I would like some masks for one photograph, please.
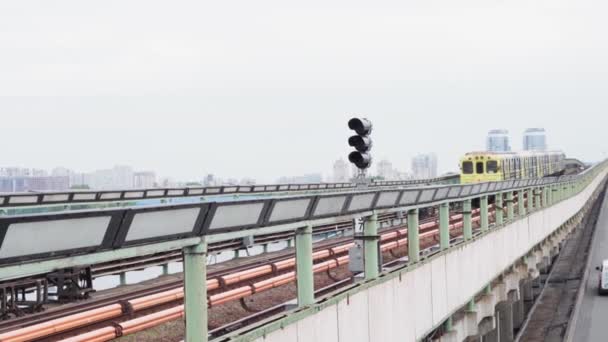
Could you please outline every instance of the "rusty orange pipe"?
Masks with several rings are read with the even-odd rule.
[[[0,341],[5,342],[24,342],[51,335],[81,326],[98,322],[122,316],[122,308],[120,304],[114,304],[84,312],[75,314],[31,326],[5,333],[0,335]]]
[[[0,335],[0,342],[23,342],[61,332],[72,328],[105,320],[120,316],[123,312],[119,303],[93,310],[65,317]],[[282,286],[295,280],[295,272],[291,272],[256,283],[251,286],[242,287],[221,293],[210,297],[209,306],[218,305],[230,301],[243,298],[254,293]],[[130,303],[135,311],[174,301],[183,298],[183,289],[181,288],[131,300]],[[272,272],[272,266],[266,265],[249,270],[238,272],[224,277],[228,284],[233,284],[243,280],[257,277]],[[315,273],[327,271],[350,262],[347,255],[342,257],[315,265],[313,269]],[[330,249],[318,251],[313,254],[314,259],[330,257],[331,253],[341,253],[352,247],[355,243],[348,243],[341,246],[337,246]],[[295,257],[274,263],[275,267],[280,270],[295,266]],[[389,243],[382,247],[383,252],[408,243],[406,238]],[[219,280],[210,278],[207,282],[208,290],[219,289]],[[423,229],[435,227],[437,222],[430,222],[418,226]],[[431,237],[437,235],[437,231],[422,233],[421,238]],[[391,236],[384,239],[384,240],[399,236],[396,232],[384,234]],[[104,333],[100,331],[99,341],[103,341]],[[401,229],[398,233],[405,234],[408,229]],[[449,218],[456,219],[462,215],[458,214]],[[93,339],[98,337],[84,334],[89,338]],[[475,217],[473,221],[478,221],[480,217]],[[450,228],[458,226],[453,224]],[[479,212],[478,208],[474,212]]]
[[[112,327],[106,327],[104,328],[98,329],[87,333],[66,339],[62,340],[62,342],[102,342],[109,341],[116,338],[116,328]]]

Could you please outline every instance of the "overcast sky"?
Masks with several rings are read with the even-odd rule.
[[[411,156],[423,152],[437,152],[441,172],[456,170],[458,157],[467,151],[483,149],[488,129],[503,128],[510,130],[513,148],[520,149],[524,128],[545,126],[550,147],[587,161],[607,157],[608,97],[608,2],[599,0],[504,0],[310,1],[296,2],[282,0],[238,1],[65,0],[47,1],[0,1],[0,165],[48,168],[63,166],[85,171],[124,163],[178,179],[200,179],[206,172],[225,177],[253,177],[268,183],[281,176],[318,172],[328,174],[335,159],[348,155],[346,120],[353,115],[369,117],[374,123],[374,160],[389,159],[398,169],[409,170]]]

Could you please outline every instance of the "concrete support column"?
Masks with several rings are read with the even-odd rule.
[[[263,247],[263,253],[268,253],[268,248],[269,244],[263,244],[262,249]]]
[[[293,241],[292,239],[288,239],[287,242],[287,247],[290,248],[293,246]]]
[[[498,334],[500,342],[512,342],[514,339],[513,316],[513,301],[508,300],[498,304],[496,307],[498,319],[499,334]]]
[[[377,278],[379,274],[379,262],[378,239],[377,218],[377,214],[375,213],[367,218],[364,224],[364,265],[365,279],[369,280]]]
[[[481,230],[484,231],[488,230],[489,225],[488,210],[488,198],[487,196],[484,196],[480,197],[480,212]]]
[[[308,225],[307,227],[297,229],[295,238],[296,242],[296,267],[297,289],[297,295],[298,305],[301,307],[310,305],[314,303],[314,284],[313,261],[312,255],[313,251],[312,242],[312,226]]]
[[[508,193],[507,191],[507,200],[506,198],[507,206],[507,217],[508,221],[512,222],[514,219],[514,205],[513,200],[514,202],[514,196],[513,191],[509,191]]]
[[[495,318],[495,328],[482,337],[482,342],[500,342],[500,333],[501,329],[500,324],[500,313],[496,310],[494,320]]]
[[[167,263],[162,265],[162,274],[165,275],[169,275],[169,263]]]
[[[521,217],[526,215],[525,205],[524,200],[525,200],[524,197],[525,192],[523,189],[518,191],[518,216]]]
[[[202,241],[199,245],[183,248],[184,280],[184,290],[185,296],[184,300],[186,323],[186,331],[185,342],[204,342],[208,341],[208,312],[206,276],[207,272],[206,268],[207,254],[207,243]]]
[[[410,263],[419,262],[420,258],[420,252],[419,229],[419,213],[418,209],[412,209],[408,211],[407,220],[408,255],[408,259]]]
[[[521,294],[520,293],[520,298],[513,303],[513,328],[516,329],[520,329],[525,319],[525,310],[523,298],[521,298]],[[520,285],[520,292],[522,288]]]
[[[527,192],[527,206],[528,212],[532,212],[534,209],[534,198],[533,189],[528,189]]]
[[[533,281],[529,279],[528,279],[524,282],[523,286],[522,297],[524,301],[532,302],[534,301],[533,288]]]
[[[119,274],[119,278],[120,286],[123,286],[127,285],[126,274],[126,272],[122,272]]]
[[[504,223],[503,200],[503,194],[504,193],[500,192],[496,194],[495,199],[495,206],[496,214],[495,216],[496,220],[495,224],[497,225],[501,225]]]
[[[463,201],[463,230],[464,240],[467,241],[472,239],[472,210],[471,199]]]
[[[450,217],[449,208],[449,203],[441,203],[439,210],[439,223],[440,245],[440,249],[443,250],[448,249],[450,246],[449,222],[449,215]]]
[[[444,326],[445,331],[449,333],[449,332],[453,330],[453,319],[451,316],[445,321]]]

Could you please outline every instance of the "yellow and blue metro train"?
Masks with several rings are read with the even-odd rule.
[[[559,151],[536,152],[532,151],[514,152],[489,152],[475,152],[467,153],[460,159],[460,182],[463,184],[519,179],[539,178],[561,174],[565,166],[564,160],[565,156],[563,152]]]

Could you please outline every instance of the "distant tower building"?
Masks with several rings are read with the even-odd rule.
[[[334,163],[333,168],[333,176],[334,182],[347,182],[349,181],[348,170],[348,165],[343,159],[339,159]]]
[[[384,179],[385,180],[394,180],[396,177],[396,173],[391,162],[387,160],[382,160],[377,164],[377,168],[378,176]]]
[[[493,130],[489,130],[486,142],[486,147],[487,151],[498,152],[506,152],[511,151],[511,147],[509,141],[508,130],[502,129],[497,129]]]
[[[430,153],[428,154],[422,154],[415,156],[412,160],[412,172],[415,179],[422,179],[435,178],[437,175],[437,159],[435,153]]]
[[[156,176],[154,172],[148,171],[144,171],[140,172],[135,172],[133,173],[134,181],[134,187],[139,189],[150,188],[154,187],[156,182]]]
[[[134,179],[133,174],[133,170],[130,166],[122,165],[116,165],[112,170],[112,187],[119,189],[126,189],[133,188],[133,183]]]
[[[523,149],[527,151],[544,151],[547,149],[546,142],[545,128],[529,128],[524,132],[523,143]]]

